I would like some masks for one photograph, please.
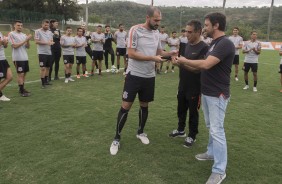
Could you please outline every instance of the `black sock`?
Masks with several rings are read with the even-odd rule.
[[[142,134],[148,117],[148,107],[140,107],[139,112],[139,123],[138,134]]]
[[[48,76],[45,76],[45,83],[48,83]]]
[[[235,75],[235,78],[237,78],[237,75]]]
[[[248,80],[245,80],[245,84],[248,85]]]
[[[83,71],[83,76],[85,73],[85,71]]]
[[[79,75],[79,71],[77,71],[77,75]]]
[[[41,78],[42,85],[46,84],[45,83],[45,78]]]
[[[101,74],[101,69],[99,69],[99,74]]]
[[[166,69],[168,70],[169,68],[167,65]]]
[[[3,95],[2,91],[0,91],[0,97],[4,96]]]
[[[120,67],[120,65],[117,65],[117,69],[121,68]]]
[[[68,74],[65,73],[65,78],[68,78]]]
[[[116,130],[116,134],[114,139],[119,140],[120,140],[121,136],[120,135],[125,123],[126,122],[129,110],[127,110],[121,107],[118,114],[117,123]]]
[[[257,85],[257,81],[254,81],[254,87],[258,86]]]
[[[23,93],[24,91],[24,86],[23,85],[19,85],[18,84],[20,93]]]
[[[174,70],[174,66],[172,66],[172,70]]]
[[[124,69],[124,72],[126,72],[127,68],[126,66]]]
[[[71,73],[68,73],[68,78],[72,77],[71,76]]]

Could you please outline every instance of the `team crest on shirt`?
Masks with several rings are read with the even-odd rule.
[[[23,68],[22,67],[18,67],[18,72],[22,72],[23,70]]]
[[[3,77],[4,75],[1,71],[0,73],[0,77]]]
[[[128,92],[124,91],[123,94],[123,98],[126,99],[128,98]]]
[[[64,63],[67,64],[67,60],[64,60]]]
[[[43,66],[44,65],[43,62],[38,63],[41,65],[39,66]]]

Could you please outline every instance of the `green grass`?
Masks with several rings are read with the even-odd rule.
[[[26,83],[26,88],[32,92],[32,96],[28,98],[20,97],[17,89],[15,68],[11,65],[14,76],[13,82],[4,91],[5,95],[13,100],[9,102],[0,102],[0,184],[32,183],[58,183],[62,184],[95,183],[99,184],[122,183],[170,184],[191,183],[204,183],[210,175],[212,162],[199,162],[193,156],[206,150],[208,135],[201,112],[199,131],[195,145],[191,149],[187,149],[182,146],[184,139],[172,139],[168,137],[168,133],[177,127],[177,121],[176,108],[177,104],[176,97],[178,82],[178,72],[158,75],[156,79],[155,101],[150,104],[148,121],[145,129],[152,143],[143,146],[135,136],[138,124],[138,103],[134,104],[129,114],[128,120],[122,133],[121,151],[115,156],[110,155],[109,148],[115,132],[116,118],[121,102],[121,96],[124,78],[121,74],[104,73],[103,77],[85,78],[64,85],[63,80],[53,81],[53,85],[44,90],[40,89],[40,82]],[[282,167],[280,159],[282,152],[281,144],[282,140],[281,135],[282,126],[281,117],[281,97],[278,71],[279,57],[276,51],[263,51],[260,57],[258,90],[257,94],[250,90],[244,91],[243,72],[240,71],[239,82],[234,82],[232,77],[231,90],[232,94],[231,101],[228,106],[225,121],[225,127],[228,144],[228,160],[226,184],[247,183],[281,183],[281,173]],[[39,80],[39,70],[35,45],[33,44],[29,53],[31,70],[27,76],[27,81]],[[5,50],[7,56],[11,56],[11,48]],[[63,76],[63,65],[61,61],[60,76]],[[88,59],[88,70],[91,64]],[[11,57],[7,58],[11,64]]]

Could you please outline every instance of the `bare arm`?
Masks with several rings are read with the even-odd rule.
[[[150,61],[161,62],[162,62],[161,56],[160,55],[154,56],[147,56],[137,52],[136,49],[132,48],[128,48],[128,54],[129,58],[142,62]]]
[[[16,43],[12,44],[12,48],[16,49],[24,45],[27,47],[25,48],[29,48],[30,46],[29,41],[32,37],[32,35],[28,35],[25,41],[15,44]]]
[[[204,60],[189,60],[184,57],[180,57],[172,58],[176,61],[172,61],[178,63],[181,65],[183,65],[187,66],[192,67],[193,71],[194,69],[203,70],[207,70],[211,68],[220,62],[220,60],[216,57],[210,55]]]

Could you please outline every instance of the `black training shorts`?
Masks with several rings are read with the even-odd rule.
[[[103,60],[103,56],[104,52],[102,51],[93,51],[92,60],[96,60],[94,61],[99,60],[101,60],[99,61]]]
[[[119,56],[125,56],[126,54],[126,48],[116,48],[116,55]]]
[[[64,64],[74,64],[74,55],[63,55],[63,58]]]
[[[239,55],[235,55],[233,62],[234,65],[239,65]]]
[[[52,60],[52,55],[39,54],[39,66],[42,67],[50,67]]]
[[[132,75],[129,73],[128,73],[125,78],[124,88],[123,91],[122,100],[128,102],[134,102],[134,100],[136,96],[138,93],[139,101],[144,102],[150,102],[154,100],[155,79],[155,77],[149,78],[145,78]]]
[[[250,68],[252,72],[256,73],[258,69],[258,63],[244,63],[243,69],[245,72],[249,72]]]
[[[14,61],[14,64],[16,68],[17,73],[25,73],[29,72],[29,65],[28,61]]]
[[[6,78],[7,73],[7,69],[11,67],[10,66],[8,62],[6,61],[8,60],[0,60],[0,79],[5,78]]]
[[[76,64],[86,64],[86,56],[76,56]]]

